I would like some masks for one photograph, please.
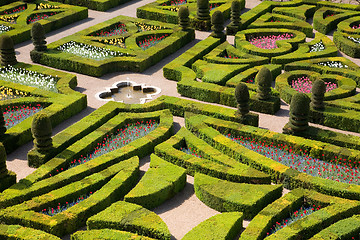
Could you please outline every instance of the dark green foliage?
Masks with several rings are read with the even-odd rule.
[[[326,90],[325,82],[323,80],[319,79],[318,79],[314,81],[312,87],[311,103],[310,105],[313,109],[318,110],[324,110],[325,106],[324,105],[324,97]]]
[[[180,27],[181,25],[182,30],[186,30],[190,25],[189,11],[188,7],[185,6],[181,6],[178,12],[179,22]]]
[[[1,111],[0,116],[0,136],[3,136],[7,129],[6,130],[5,124],[5,120],[4,118],[3,111]]]
[[[227,26],[226,30],[226,34],[229,35],[233,35],[238,31],[241,29],[240,15],[241,9],[241,5],[240,1],[236,0],[232,2],[231,9],[231,21],[229,25]]]
[[[198,0],[197,3],[197,18],[200,20],[207,21],[205,20],[210,20],[210,13],[209,4],[209,0]]]
[[[31,35],[34,46],[34,49],[37,51],[46,51],[47,49],[45,38],[45,32],[43,27],[39,22],[35,22],[32,27],[31,30]]]
[[[6,174],[7,176],[8,170],[7,172],[6,161],[7,157],[5,148],[1,142],[0,145],[0,178],[5,176]]]
[[[211,18],[211,22],[212,26],[211,28],[213,31],[214,32],[210,35],[216,38],[223,38],[224,36],[223,29],[224,31],[224,20],[223,13],[220,11],[215,11],[212,16]]]
[[[15,54],[13,39],[6,34],[2,34],[0,37],[0,64],[4,66],[11,65],[15,65],[17,62]]]
[[[238,104],[238,110],[242,116],[243,116],[248,113],[249,113],[249,98],[250,100],[249,91],[247,85],[244,83],[240,83],[236,86],[235,91],[235,98]]]
[[[269,69],[265,67],[262,67],[256,76],[255,79],[255,81],[257,85],[257,98],[260,100],[267,100],[271,98],[271,89],[272,75]]]
[[[31,130],[34,140],[34,148],[40,152],[46,152],[50,150],[53,146],[51,137],[52,135],[52,128],[50,120],[48,116],[44,113],[40,112],[34,116],[31,128]]]
[[[310,98],[304,93],[298,93],[292,96],[290,107],[290,112],[289,125],[291,130],[295,135],[298,131],[299,132],[305,131],[308,127],[309,114],[310,108]]]

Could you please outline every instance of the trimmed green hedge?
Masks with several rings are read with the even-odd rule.
[[[150,168],[145,173],[137,185],[124,197],[124,201],[125,201],[137,204],[149,209],[155,208],[174,196],[184,188],[186,183],[186,176],[185,169],[172,164],[164,160],[153,154],[151,155]]]
[[[354,163],[360,162],[360,155],[359,151],[345,148],[330,144],[307,139],[300,137],[277,133],[267,130],[244,125],[199,115],[187,117],[186,122],[187,128],[203,139],[208,143],[221,151],[227,155],[235,159],[271,175],[273,181],[283,183],[288,188],[292,189],[298,187],[303,187],[316,190],[322,193],[350,199],[358,199],[360,195],[360,186],[353,184],[349,184],[311,176],[291,168],[248,149],[226,137],[222,134],[229,134],[233,136],[240,136],[249,137],[256,141],[260,140],[276,144],[284,144],[292,147],[294,153],[306,150],[308,155],[314,158],[329,159],[340,158],[350,160]]]
[[[321,33],[317,32],[315,34],[315,39],[307,43],[305,43],[299,44],[299,48],[296,50],[290,53],[284,55],[278,56],[271,58],[271,63],[274,64],[281,64],[284,66],[285,64],[297,61],[308,59],[320,58],[329,57],[335,57],[337,56],[337,52],[338,50],[334,43],[325,35]],[[325,49],[321,51],[316,51],[310,52],[312,46],[318,44],[321,43],[324,45]]]
[[[128,232],[111,229],[100,229],[102,230],[98,230],[78,231],[71,235],[71,240],[98,240],[100,239],[107,240],[155,240],[155,239],[143,236],[137,235],[138,234]]]
[[[91,216],[105,209],[112,203],[119,200],[128,192],[133,188],[138,180],[139,174],[139,158],[136,156],[128,160],[122,161],[103,170],[88,176],[78,181],[74,181],[70,184],[47,193],[33,198],[20,204],[0,210],[0,217],[1,221],[10,224],[20,223],[25,226],[30,227],[35,227],[60,237],[73,232],[79,228],[85,225],[86,220]],[[62,212],[52,216],[41,213],[42,209],[54,208],[77,199],[83,195],[88,194],[94,192],[91,196]]]
[[[137,17],[140,18],[165,22],[176,24],[178,23],[178,12],[179,6],[172,6],[169,0],[156,0],[156,1],[137,8]],[[196,1],[192,2],[187,2],[181,6],[187,6],[189,10],[190,25],[197,30],[201,30],[206,31],[210,30],[211,25],[210,21],[202,21],[197,18],[197,5]],[[231,0],[213,0],[209,1],[210,5],[215,4],[220,5],[214,9],[216,11],[221,11],[223,14],[225,20],[230,18]],[[240,0],[241,9],[245,9],[245,0]],[[210,15],[211,17],[214,11],[210,11]]]
[[[352,216],[354,212],[358,212],[360,208],[359,202],[330,196],[318,193],[314,191],[299,189],[295,189],[285,195],[263,209],[249,224],[240,237],[239,240],[249,240],[262,239],[266,237],[270,240],[277,239],[292,239],[301,238],[308,239],[325,228],[329,226],[338,220]],[[321,206],[320,209],[305,217],[285,227],[273,234],[267,237],[267,234],[273,226],[282,220],[288,218],[290,213],[296,211],[304,204],[312,206],[311,205]]]
[[[124,16],[119,16],[112,19],[88,28],[49,44],[47,52],[38,52],[34,50],[31,52],[32,60],[39,63],[57,68],[80,73],[92,76],[101,76],[107,73],[118,71],[130,71],[141,72],[153,65],[182,47],[193,40],[195,36],[194,30],[190,29],[183,32],[180,27],[173,24],[151,21]],[[57,48],[72,41],[105,49],[126,54],[123,56],[117,56],[99,60],[82,57],[69,53],[57,50]],[[103,30],[106,31],[111,28],[115,28],[119,24],[126,24],[127,33],[122,35],[106,37],[99,37],[95,35]],[[138,42],[144,40],[144,38],[154,36],[168,34],[168,36],[154,46],[144,50],[138,46]],[[125,37],[126,49],[104,43],[104,39],[108,41],[121,37]],[[149,27],[153,26],[154,30],[145,31],[139,30],[135,23]]]
[[[353,41],[352,39],[360,39],[360,35],[351,34],[343,33],[345,32],[335,31],[333,35],[333,40],[338,49],[343,52],[347,55],[354,58],[360,58],[360,44]]]
[[[0,236],[2,239],[13,240],[38,240],[42,239],[53,240],[60,240],[60,238],[45,232],[31,228],[24,227],[19,225],[8,225],[0,224]]]
[[[29,24],[26,22],[28,18],[35,14],[48,13],[46,14],[58,12],[57,14],[45,19],[37,21],[42,24],[46,33],[60,28],[73,23],[79,21],[88,17],[88,9],[83,7],[72,6],[70,5],[47,1],[41,0],[36,0],[32,3],[26,3],[28,8],[24,11],[17,14],[21,16],[16,20],[16,24],[12,24],[8,22],[2,21],[2,25],[8,26],[13,28],[5,33],[11,36],[15,44],[23,42],[31,38],[30,31],[33,24]],[[22,6],[24,5],[24,2],[18,1],[11,4],[0,7],[0,12]],[[55,9],[44,9],[36,10],[36,5],[41,3],[60,7]]]
[[[111,8],[115,7],[130,1],[131,0],[52,0],[58,2],[62,2],[66,4],[76,5],[80,6],[84,6],[90,9],[96,10],[99,11],[106,11]]]
[[[17,90],[28,94],[31,96],[9,100],[1,101],[0,108],[4,109],[9,106],[32,105],[41,104],[44,108],[41,112],[46,113],[49,117],[53,127],[80,112],[87,106],[87,99],[86,95],[73,90],[77,84],[77,79],[75,75],[69,74],[40,66],[25,64],[27,63],[18,63],[13,67],[17,68],[21,68],[46,75],[57,76],[58,80],[56,84],[58,93],[53,92],[33,87],[23,85],[16,83],[0,80],[1,85],[10,89]],[[29,117],[20,123],[7,130],[1,140],[5,147],[7,152],[10,153],[20,146],[32,140],[31,128],[31,124],[33,117]]]
[[[171,235],[166,225],[159,216],[152,212],[138,205],[132,203],[128,203],[123,201],[118,201],[103,211],[91,217],[87,221],[87,225],[89,230],[96,229],[100,229],[107,228],[120,230],[132,232],[157,239],[166,240],[170,240]]]
[[[251,219],[266,206],[270,203],[281,197],[282,193],[282,185],[258,185],[242,183],[235,183],[211,177],[197,172],[194,179],[194,187],[196,196],[204,203],[208,206],[220,212],[231,212],[233,211],[242,212],[245,219]]]
[[[263,173],[237,161],[223,154],[209,145],[205,142],[194,135],[185,128],[181,128],[177,133],[168,140],[160,144],[155,147],[155,153],[167,161],[182,167],[186,169],[187,174],[194,176],[196,172],[206,174],[215,177],[235,182],[256,183],[264,183],[262,184],[270,183],[270,177],[266,174]],[[187,147],[190,148],[197,154],[203,157],[197,157],[186,153],[180,150]]]
[[[229,213],[224,213],[216,215],[202,222],[187,233],[181,240],[205,240],[203,239],[212,240],[231,240],[235,239],[235,238],[242,228],[243,215],[239,212],[227,212]]]

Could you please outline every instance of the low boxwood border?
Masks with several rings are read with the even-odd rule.
[[[118,6],[127,2],[132,1],[130,0],[52,0],[52,1],[65,3],[66,4],[82,6],[88,7],[87,8],[99,11],[106,11],[111,8]]]
[[[360,58],[360,44],[355,42],[348,38],[353,38],[355,39],[360,38],[360,33],[359,35],[349,34],[338,31],[335,31],[333,35],[333,40],[338,49],[343,52],[347,55],[354,58]]]
[[[51,234],[38,230],[31,228],[24,227],[19,225],[9,225],[1,224],[0,227],[0,237],[10,240],[37,240],[42,239],[55,240],[59,240],[61,239]]]
[[[74,240],[96,240],[100,239],[109,240],[119,239],[130,240],[155,240],[155,239],[143,236],[137,235],[138,234],[123,231],[111,229],[92,229],[94,230],[81,231],[75,232],[75,233],[71,235],[71,239]]]
[[[15,24],[4,22],[0,24],[11,27],[12,29],[5,33],[11,36],[15,44],[23,42],[31,38],[30,31],[33,24],[26,24],[26,18],[22,17],[26,13],[33,14],[29,11],[33,11],[35,9],[36,5],[41,3],[54,5],[59,7],[59,9],[51,9],[35,10],[34,13],[49,12],[55,12],[59,10],[62,12],[48,18],[37,21],[42,24],[46,33],[60,28],[73,23],[88,18],[88,10],[87,8],[70,5],[47,1],[40,0],[36,0],[31,3],[26,3],[28,6],[27,10],[19,14],[20,15],[19,20],[22,21]],[[20,5],[24,5],[24,3],[19,1],[11,4],[0,7],[0,12],[4,10],[12,8]]]

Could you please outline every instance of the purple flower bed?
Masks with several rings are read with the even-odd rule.
[[[291,81],[291,87],[297,91],[299,92],[306,93],[311,93],[312,87],[312,82],[307,76],[303,76],[301,77],[300,77]],[[335,83],[329,82],[325,82],[326,88],[326,92],[328,92],[337,88],[337,84]]]
[[[286,33],[284,34],[275,35],[263,36],[255,36],[257,37],[251,36],[248,39],[248,40],[251,44],[259,48],[266,49],[271,49],[278,48],[277,44],[276,46],[276,41],[281,40],[287,40],[293,38],[293,34]]]

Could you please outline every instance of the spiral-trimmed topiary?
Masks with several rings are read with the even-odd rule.
[[[35,115],[32,122],[31,130],[34,140],[34,147],[37,151],[41,152],[45,152],[49,151],[52,147],[52,145],[53,147],[51,135],[52,137],[52,128],[50,120],[46,113],[42,113],[40,112]]]
[[[235,0],[232,2],[231,9],[231,21],[229,25],[227,26],[226,30],[226,34],[229,35],[233,35],[238,31],[241,29],[240,14],[241,16],[241,5],[240,1],[236,0]]]
[[[179,9],[178,13],[179,25],[181,26],[182,30],[185,30],[189,28],[190,24],[189,11],[188,7],[184,6],[181,6]]]
[[[209,0],[197,0],[197,18],[200,20],[210,20],[210,13],[209,4]]]
[[[255,81],[257,85],[257,98],[260,100],[267,100],[271,98],[271,89],[272,75],[269,69],[265,67],[264,67],[260,69],[255,78]]]
[[[213,32],[211,35],[211,36],[216,38],[220,38],[224,37],[224,31],[223,33],[224,27],[224,20],[223,13],[220,11],[215,11],[212,16],[211,21],[212,27],[210,28],[214,31]]]
[[[32,27],[31,30],[31,37],[33,42],[34,48],[36,51],[40,51],[43,52],[47,50],[46,42],[45,39],[46,39],[45,35],[45,31],[43,27],[39,22],[35,22]]]
[[[6,167],[6,162],[7,156],[5,148],[1,142],[0,145],[0,178],[1,178],[5,177],[8,173],[7,166]]]
[[[312,89],[311,101],[310,105],[313,109],[318,110],[324,110],[325,108],[324,101],[324,97],[326,90],[326,86],[324,81],[320,79],[318,79],[313,82]]]
[[[238,111],[241,116],[247,115],[245,114],[249,113],[249,97],[250,99],[248,88],[246,84],[244,83],[240,83],[236,86],[235,91],[235,98],[238,104]]]
[[[292,96],[290,107],[290,116],[288,125],[289,125],[291,132],[295,134],[301,132],[305,131],[308,127],[309,114],[310,108],[310,98],[304,93],[296,93],[296,94]]]
[[[15,65],[17,62],[15,54],[14,45],[12,38],[6,34],[2,34],[1,36],[0,34],[0,64],[4,66],[11,65]]]

